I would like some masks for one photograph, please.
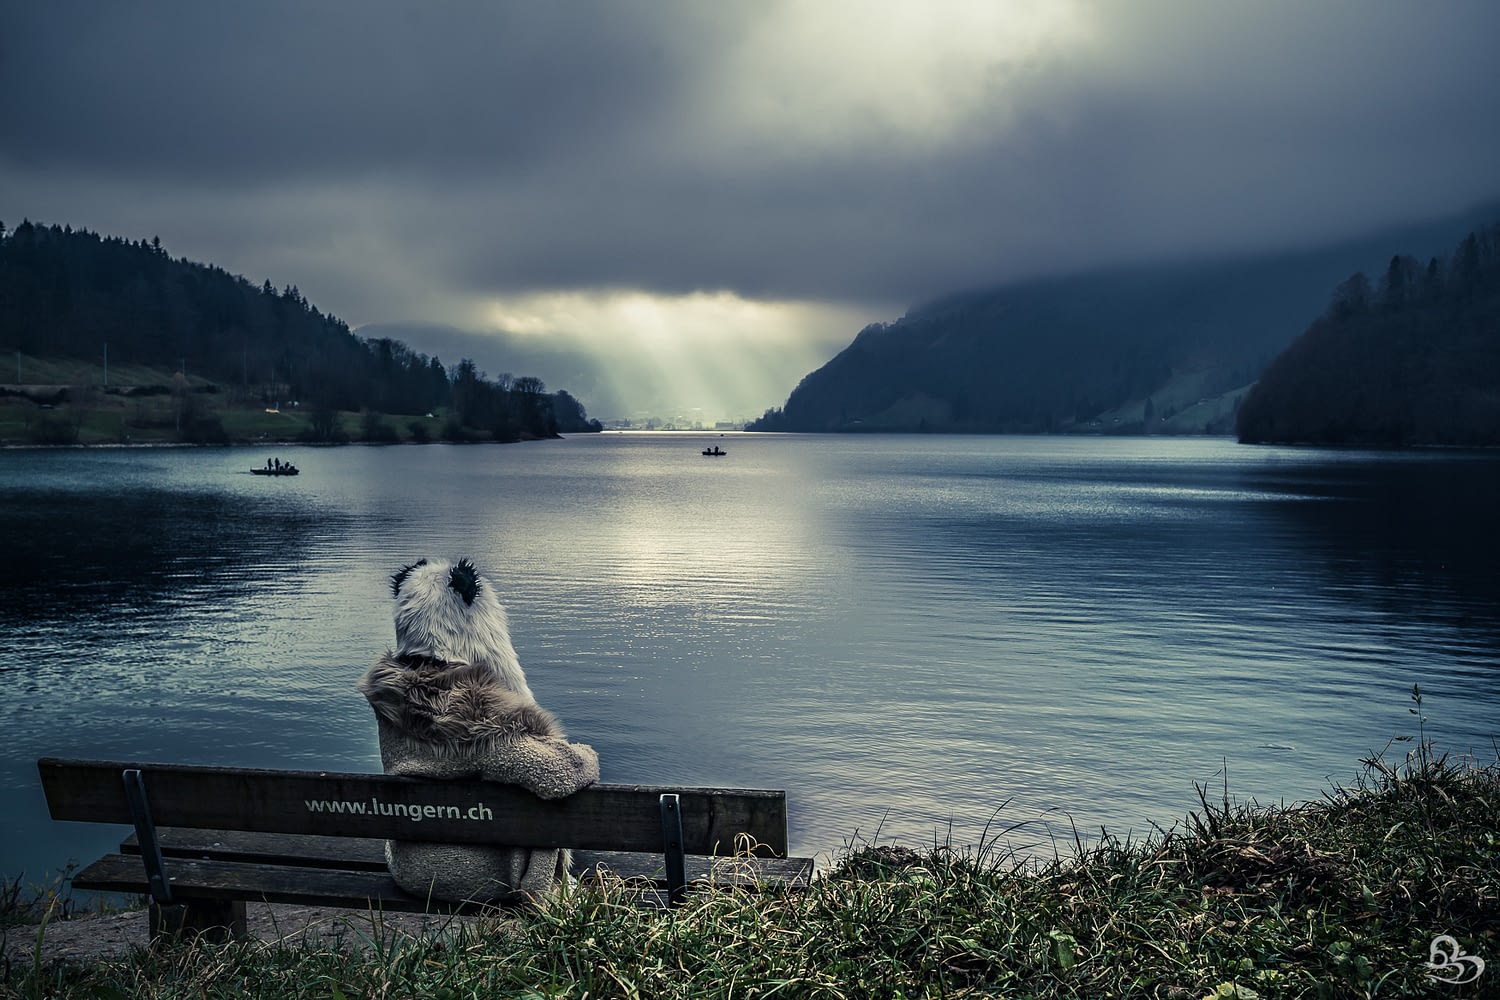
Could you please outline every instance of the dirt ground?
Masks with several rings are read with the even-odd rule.
[[[307,942],[342,948],[358,948],[373,938],[389,940],[391,934],[418,935],[440,933],[472,918],[406,913],[382,913],[281,904],[246,903],[247,930],[250,938],[266,942]],[[29,965],[37,959],[38,935],[41,931],[41,964],[49,965],[59,961],[87,962],[127,956],[132,948],[145,948],[149,942],[148,915],[145,909],[89,916],[48,923],[45,927],[21,925],[0,930],[4,960],[14,967],[19,964]]]

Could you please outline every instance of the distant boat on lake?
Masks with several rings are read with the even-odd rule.
[[[726,455],[727,453],[716,445],[714,447],[702,450],[702,456],[708,456],[717,457]]]
[[[299,474],[299,469],[290,463],[281,463],[279,461],[274,464],[269,463],[264,467],[257,467],[250,470],[252,474],[262,476],[294,476]]]

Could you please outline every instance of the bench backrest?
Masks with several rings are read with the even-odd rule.
[[[664,838],[660,795],[675,792],[680,804],[684,854],[727,856],[745,848],[736,838],[744,833],[760,855],[786,856],[788,846],[786,797],[783,791],[597,784],[561,800],[543,800],[517,787],[479,781],[442,781],[369,774],[277,770],[44,758],[37,763],[53,819],[130,824],[133,817],[121,773],[140,770],[153,823],[157,826],[520,846],[659,852]]]

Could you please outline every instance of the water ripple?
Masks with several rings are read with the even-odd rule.
[[[705,468],[693,437],[606,435],[511,448],[283,449],[305,474],[281,484],[256,479],[237,450],[0,453],[0,516],[4,516],[5,707],[3,871],[54,867],[94,846],[82,832],[54,830],[35,793],[34,758],[47,754],[358,769],[379,767],[372,718],[353,686],[365,666],[392,643],[386,580],[395,567],[424,555],[471,555],[506,594],[518,649],[540,699],[601,754],[606,779],[787,787],[796,850],[834,850],[854,835],[970,841],[1011,822],[1043,850],[1054,835],[1169,825],[1196,803],[1193,785],[1228,778],[1232,794],[1271,801],[1313,797],[1393,736],[1410,733],[1409,688],[1421,683],[1429,732],[1454,751],[1490,747],[1500,702],[1500,550],[1488,522],[1500,493],[1500,459],[1238,448],[1219,441],[744,436],[727,460]]]

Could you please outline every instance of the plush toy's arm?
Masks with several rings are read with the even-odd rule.
[[[485,756],[482,777],[487,780],[522,786],[543,799],[554,799],[566,796],[597,781],[599,777],[598,755],[589,745],[568,743],[565,739],[545,737],[530,737],[506,743]]]

